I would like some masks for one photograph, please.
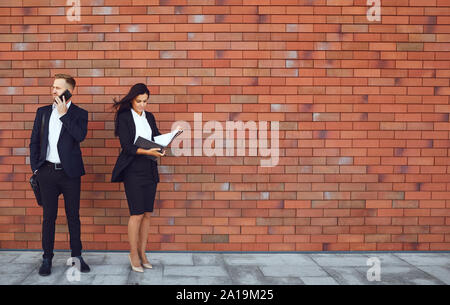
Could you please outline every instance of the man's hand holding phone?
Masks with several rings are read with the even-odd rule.
[[[66,114],[68,110],[66,104],[67,100],[69,100],[72,95],[71,94],[69,90],[67,90],[60,96],[56,96],[54,102],[59,114],[61,115],[61,116]]]

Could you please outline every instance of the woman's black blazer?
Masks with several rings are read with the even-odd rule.
[[[138,147],[134,143],[136,132],[135,124],[132,115],[131,110],[126,110],[118,115],[118,131],[120,143],[122,149],[116,163],[112,173],[111,182],[119,182],[123,181],[123,171],[133,160],[135,158]],[[154,115],[150,112],[145,111],[146,117],[148,121],[152,131],[152,140],[154,140],[154,137],[160,135],[160,133],[157,127]],[[149,162],[154,162],[155,176],[156,180],[158,180],[154,182],[159,182],[159,177],[157,169],[157,162],[150,159],[149,158]]]

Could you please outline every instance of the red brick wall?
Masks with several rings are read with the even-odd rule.
[[[278,166],[270,168],[259,167],[260,156],[208,157],[164,157],[160,163],[161,180],[151,227],[149,250],[268,251],[377,250],[450,250],[449,104],[450,48],[450,2],[446,0],[381,0],[381,21],[368,21],[366,0],[81,0],[81,22],[68,22],[66,0],[0,0],[0,248],[40,249],[42,210],[36,204],[28,183],[30,174],[28,145],[36,109],[50,102],[50,88],[55,72],[75,75],[78,85],[74,102],[89,111],[89,133],[82,146],[87,173],[82,179],[81,219],[84,248],[104,250],[128,249],[127,236],[128,209],[122,185],[108,182],[119,150],[119,144],[113,133],[112,97],[123,96],[134,82],[147,82],[152,93],[148,110],[154,112],[161,132],[168,132],[173,122],[179,120],[192,121],[194,112],[202,112],[204,121],[280,121],[280,160]],[[57,224],[56,247],[67,249],[69,237],[61,199]]]

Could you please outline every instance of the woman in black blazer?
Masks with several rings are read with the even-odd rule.
[[[111,182],[123,182],[130,212],[130,218],[128,224],[128,235],[130,246],[129,258],[132,269],[137,272],[143,272],[142,265],[146,268],[153,268],[145,254],[149,231],[150,214],[153,208],[157,185],[159,178],[157,162],[152,160],[149,156],[161,157],[165,155],[165,151],[161,152],[157,147],[148,150],[140,148],[134,144],[138,136],[146,138],[153,141],[155,136],[160,135],[153,114],[144,110],[148,101],[150,93],[146,85],[140,83],[133,86],[127,95],[119,101],[115,101],[114,107],[116,111],[115,124],[115,135],[119,137],[122,149],[113,170]]]

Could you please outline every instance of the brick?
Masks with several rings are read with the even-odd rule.
[[[275,168],[260,167],[261,156],[207,157],[167,157],[161,160],[159,189],[149,245],[150,249],[187,251],[261,251],[448,250],[446,200],[448,128],[449,26],[445,1],[402,0],[384,6],[383,23],[366,24],[365,6],[353,6],[353,1],[328,1],[326,6],[297,6],[295,1],[246,1],[244,6],[227,1],[217,5],[208,5],[204,2],[189,6],[178,5],[176,1],[136,0],[105,1],[102,7],[95,5],[83,8],[83,24],[69,23],[63,7],[50,7],[50,1],[27,0],[23,7],[9,0],[0,6],[2,42],[0,46],[0,140],[2,144],[0,163],[0,194],[3,204],[0,219],[11,232],[0,233],[0,247],[39,248],[39,209],[33,206],[31,190],[25,188],[29,170],[28,143],[36,109],[48,102],[52,74],[59,72],[74,73],[78,83],[76,92],[90,116],[88,135],[82,146],[87,172],[82,184],[82,219],[88,233],[84,236],[88,249],[122,249],[129,247],[124,241],[128,212],[122,185],[108,183],[120,145],[113,135],[111,98],[125,95],[130,86],[137,82],[148,83],[152,94],[148,108],[156,115],[159,130],[166,133],[176,119],[192,122],[194,112],[203,112],[203,121],[280,121],[280,160]],[[69,248],[65,218],[58,222],[57,247]]]

